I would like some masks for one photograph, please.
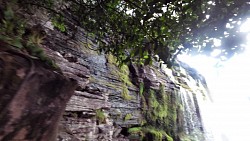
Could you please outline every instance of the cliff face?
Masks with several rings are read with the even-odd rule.
[[[0,140],[4,141],[15,140],[42,140],[51,141],[56,139],[57,127],[61,116],[64,111],[67,102],[73,94],[75,88],[77,83],[73,80],[62,75],[58,70],[54,69],[35,58],[16,50],[10,48],[10,46],[1,42],[0,45],[0,120]]]
[[[199,99],[207,94],[205,80],[197,72],[181,62],[177,62],[171,70],[165,66],[155,62],[152,66],[143,66],[132,64],[120,66],[119,68],[113,55],[96,52],[97,46],[94,39],[87,38],[87,33],[82,29],[75,27],[76,31],[75,37],[71,39],[70,32],[74,30],[69,28],[68,34],[62,33],[54,28],[44,15],[36,14],[29,16],[31,25],[42,24],[47,35],[42,46],[48,56],[53,59],[63,72],[65,76],[72,78],[78,81],[78,87],[68,103],[65,111],[61,120],[58,135],[58,140],[86,140],[90,141],[111,140],[141,140],[144,136],[144,140],[176,140],[203,140],[203,132],[202,121],[200,116]]]

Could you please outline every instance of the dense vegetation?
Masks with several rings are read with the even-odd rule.
[[[32,0],[23,0],[19,2],[26,6],[24,7],[34,6],[48,10],[51,15],[53,23],[59,30],[66,33],[68,27],[64,22],[70,19],[77,26],[82,27],[88,31],[89,35],[94,36],[100,46],[99,50],[112,53],[117,57],[120,62],[134,61],[147,64],[151,62],[153,58],[158,60],[159,58],[169,64],[171,64],[171,60],[175,59],[177,55],[183,52],[196,53],[202,53],[210,55],[214,50],[214,38],[222,40],[221,49],[221,53],[217,56],[223,59],[228,58],[243,50],[243,46],[239,46],[244,42],[242,36],[238,31],[237,24],[245,19],[249,14],[250,4],[245,0],[203,0],[199,1],[191,0],[145,0],[141,1],[123,0],[62,0],[58,1],[52,0],[42,0],[38,1]],[[155,55],[159,55],[156,59]]]
[[[100,51],[109,52],[116,56],[120,63],[132,61],[146,64],[150,64],[153,59],[161,60],[170,65],[177,55],[183,52],[194,53],[201,53],[209,55],[218,48],[214,46],[214,40],[217,39],[221,40],[220,53],[217,57],[224,59],[229,58],[235,54],[241,52],[244,48],[243,44],[245,39],[243,33],[239,33],[238,24],[243,22],[250,13],[250,3],[245,0],[231,1],[233,0],[204,0],[200,1],[188,0],[176,0],[172,1],[154,0],[135,1],[127,0],[62,0],[58,1],[52,0],[43,0],[39,1],[31,0],[18,1],[22,7],[29,8],[34,7],[46,10],[51,15],[49,15],[54,26],[62,32],[70,34],[74,37],[73,33],[68,30],[69,26],[65,21],[71,21],[74,27],[82,27],[88,32],[87,36],[90,36],[98,42]],[[9,17],[5,17],[4,21],[10,20]],[[11,14],[5,12],[5,16]]]
[[[72,29],[80,27],[86,30],[86,35],[95,40],[99,45],[99,51],[112,54],[107,54],[109,63],[115,65],[119,65],[115,60],[121,63],[131,62],[129,61],[145,64],[150,64],[153,59],[162,60],[170,66],[177,55],[184,52],[193,53],[203,53],[209,55],[218,47],[214,47],[214,40],[218,39],[222,41],[220,50],[222,51],[217,57],[222,59],[229,58],[235,54],[243,51],[244,34],[239,32],[237,26],[239,22],[243,22],[250,13],[250,4],[245,0],[231,1],[233,0],[178,0],[172,1],[164,0],[145,0],[141,1],[125,0],[44,0],[38,1],[34,0],[16,0],[23,11],[35,8],[45,10],[49,13],[49,17],[54,27],[73,38],[75,33]],[[153,140],[158,140],[167,139],[168,141],[173,140],[169,135],[175,135],[170,132],[164,132],[169,129],[177,130],[177,125],[169,123],[175,123],[180,105],[176,102],[169,103],[172,94],[166,94],[162,85],[156,90],[144,87],[144,83],[140,83],[140,87],[139,91],[143,106],[143,114],[146,120],[142,122],[142,126],[130,128],[128,132],[135,134],[139,133],[141,136],[150,135]],[[20,48],[23,52],[27,52],[33,56],[38,57],[48,63],[54,65],[43,53],[39,46],[44,37],[43,32],[34,32],[26,27],[25,22],[20,18],[14,15],[17,10],[16,5],[11,5],[10,1],[6,2],[0,1],[1,4],[5,3],[5,5],[0,7],[0,25],[1,27],[0,44],[2,40],[13,46]],[[130,100],[133,98],[129,95],[128,88],[131,83],[128,76],[129,75],[128,66],[121,65],[118,71],[110,72],[117,75],[122,83],[121,89],[122,89],[121,95],[126,100]],[[102,110],[96,110],[96,117],[99,123],[104,123],[107,117]],[[126,114],[123,120],[128,121],[132,116],[131,114]]]

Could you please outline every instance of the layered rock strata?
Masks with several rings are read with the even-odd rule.
[[[203,127],[199,109],[199,97],[207,94],[206,85],[203,77],[183,63],[177,63],[170,69],[159,63],[155,63],[151,66],[139,66],[134,64],[124,65],[119,68],[113,55],[96,52],[98,46],[96,40],[88,37],[87,32],[78,27],[74,27],[74,32],[76,28],[76,32],[72,33],[71,22],[69,20],[68,33],[63,33],[56,29],[44,15],[38,14],[28,15],[30,20],[29,25],[42,24],[47,35],[42,45],[45,52],[61,69],[64,75],[77,80],[78,84],[74,94],[68,103],[66,109],[60,122],[60,129],[58,135],[58,140],[85,140],[89,141],[124,140],[140,140],[142,134],[152,136],[152,140],[157,140],[153,132],[157,131],[161,132],[162,140],[181,140],[194,138],[198,140],[202,138]],[[139,129],[137,133],[130,131],[133,129]],[[165,100],[161,101],[161,95]]]

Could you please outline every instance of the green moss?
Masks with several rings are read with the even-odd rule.
[[[130,114],[126,114],[124,118],[124,121],[130,120],[132,118],[132,114],[128,113]]]
[[[120,71],[117,73],[122,83],[128,85],[128,86],[132,86],[132,84],[129,77],[129,69],[127,65],[123,65],[120,67]]]
[[[58,16],[54,16],[52,19],[52,25],[56,28],[62,32],[66,32],[66,25],[64,23],[64,18],[61,16],[57,15]]]
[[[121,95],[124,100],[131,100],[132,98],[129,94],[129,92],[126,86],[124,86],[126,85],[122,86],[122,94]]]
[[[172,137],[170,136],[163,130],[155,128],[155,127],[150,126],[148,127],[144,127],[142,128],[142,132],[144,133],[146,137],[152,137],[152,139],[150,140],[155,141],[162,141],[163,139],[167,139],[167,141],[173,141]]]
[[[163,105],[159,105],[157,108],[156,112],[158,113],[158,117],[162,120],[164,118],[168,116],[168,114],[167,109],[168,111],[167,106]]]
[[[164,137],[165,138],[166,138],[170,139],[171,137],[167,135],[164,131],[156,129],[157,128],[151,127],[132,127],[134,128],[129,128],[128,132],[131,134],[137,134],[141,136],[145,136],[144,137],[148,139],[146,140],[155,141],[162,141]],[[172,141],[174,140],[169,140]]]
[[[163,90],[158,92],[157,94],[154,90],[150,89],[149,92],[149,96],[147,100],[148,100],[149,109],[146,116],[148,117],[148,121],[152,122],[156,122],[158,120],[164,120],[168,115],[168,109],[167,102],[168,104],[166,93],[165,95],[165,91],[163,94]]]
[[[145,119],[141,119],[140,121],[140,125],[143,126],[148,123],[147,122]]]
[[[166,93],[164,85],[160,84],[159,89],[149,89],[145,88],[144,83],[139,83],[139,94],[141,98],[142,112],[144,118],[140,120],[142,121],[141,127],[134,127],[129,129],[129,133],[134,134],[138,134],[147,138],[146,136],[151,137],[153,141],[159,141],[163,140],[174,141],[167,133],[172,135],[176,130],[177,108],[181,108],[177,105],[178,103],[173,94]],[[122,91],[121,96],[126,100],[131,100],[132,97],[129,95],[128,86],[132,85],[129,78],[129,70],[126,65],[122,65],[118,67],[119,65],[116,60],[112,55],[107,55],[108,62],[112,65],[110,66],[113,75],[117,76],[122,83]],[[131,118],[129,114],[124,117],[124,121],[125,121]]]
[[[133,127],[128,129],[128,133],[133,134],[137,134],[142,132],[142,127]]]
[[[111,73],[114,75],[117,75],[122,83],[126,85],[131,86],[132,84],[129,77],[129,70],[128,66],[124,64],[120,64],[118,63],[116,58],[113,55],[109,54],[108,53],[107,58],[108,62],[113,65],[117,67],[113,69]]]
[[[148,104],[149,102],[149,107],[155,109],[159,106],[159,103],[156,98],[154,90],[150,89],[150,93],[148,101],[149,101]]]
[[[90,82],[95,83],[96,83],[107,86],[108,87],[109,87],[118,91],[121,91],[121,95],[124,100],[131,100],[133,97],[129,95],[129,91],[127,86],[125,84],[117,85],[118,84],[108,82],[104,80],[98,79],[94,78],[96,77],[91,76],[89,79]]]
[[[147,131],[147,133],[152,135],[152,140],[155,141],[162,141],[162,138],[163,136],[161,132],[157,130],[153,129],[147,129],[146,133]]]
[[[104,113],[101,109],[97,109],[96,112],[96,118],[99,122],[100,123],[105,123],[106,117]]]
[[[132,82],[130,81],[129,74],[129,69],[127,65],[123,64],[122,65],[118,63],[117,59],[112,55],[110,54],[109,53],[106,57],[109,64],[110,64],[111,74],[118,77],[119,81],[120,80],[122,84],[122,89],[121,96],[126,100],[131,100],[132,98],[129,94],[128,86],[132,86]]]
[[[150,140],[157,141],[163,140],[173,141],[173,140],[169,134],[174,135],[176,135],[175,134],[177,130],[176,124],[177,126],[177,108],[179,108],[179,106],[177,106],[178,102],[178,98],[175,98],[176,95],[172,93],[167,93],[165,90],[164,85],[160,84],[159,89],[144,89],[142,94],[140,94],[141,96],[141,100],[143,107],[143,111],[142,111],[144,118],[145,121],[142,126],[142,131],[145,136],[153,138]]]
[[[111,54],[107,54],[106,58],[107,58],[108,63],[113,64],[117,66],[119,65],[116,58]]]
[[[128,133],[130,134],[129,137],[130,140],[143,141],[144,135],[143,130],[142,132],[142,127],[133,127],[128,129]]]
[[[165,137],[166,135],[167,141],[174,141],[172,137],[166,134]]]
[[[59,69],[59,67],[49,58],[45,55],[42,48],[41,47],[41,42],[42,44],[44,37],[45,39],[45,33],[40,26],[32,27],[31,28],[27,26],[26,21],[22,18],[18,16],[12,8],[12,7],[16,7],[17,5],[14,0],[10,2],[7,2],[3,14],[4,12],[3,17],[0,22],[0,41],[6,43],[11,46],[4,46],[7,47],[11,47],[19,50],[34,57],[36,57],[54,69]]]
[[[141,82],[139,86],[139,92],[140,96],[142,96],[144,91],[144,83]]]

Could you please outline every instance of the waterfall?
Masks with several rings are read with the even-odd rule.
[[[218,63],[211,58],[203,57],[194,57],[191,59],[189,59],[189,64],[197,69],[201,73],[205,76],[210,92],[212,98],[205,101],[198,100],[199,106],[201,110],[201,116],[205,133],[206,133],[206,141],[250,141],[250,133],[249,135],[250,127],[250,97],[249,93],[250,89],[250,83],[248,82],[250,79],[250,63],[248,60],[250,52],[246,51],[244,52],[246,53],[236,56],[227,62],[223,64],[223,67],[219,68],[213,67]],[[187,58],[184,60],[188,60]],[[206,64],[203,63],[206,62]]]
[[[197,128],[201,128],[199,119],[196,111],[196,108],[193,97],[192,95],[194,95],[188,91],[184,90],[186,89],[181,88],[180,90],[181,94],[181,100],[182,104],[184,107],[184,126],[185,132],[186,134],[190,134]]]
[[[207,141],[250,141],[250,133],[249,135],[250,127],[250,93],[249,95],[250,87],[250,82],[249,84],[250,76],[250,63],[249,59],[250,53],[249,49],[250,45],[250,18],[241,20],[245,21],[239,28],[239,32],[246,32],[245,40],[246,38],[245,51],[241,54],[237,54],[229,60],[225,62],[221,62],[213,58],[199,55],[191,57],[186,55],[179,56],[178,58],[182,60],[199,71],[205,77],[209,87],[211,94],[211,99],[206,101],[201,102],[199,100],[199,106],[201,110],[201,116],[203,120],[203,124],[206,135]]]
[[[193,138],[190,140],[200,141],[204,141],[206,140],[204,134],[205,131],[201,115],[202,114],[201,103],[205,102],[204,101],[204,99],[201,93],[193,93],[185,89],[181,88],[180,89],[181,104],[183,105],[183,114],[184,116],[183,121],[184,119],[183,127],[185,134]]]
[[[179,102],[182,107],[181,116],[179,114],[179,126],[181,126],[181,128],[179,128],[180,140],[183,141],[211,141],[206,139],[207,138],[204,133],[206,133],[208,129],[204,128],[203,114],[205,110],[205,106],[203,105],[209,99],[208,97],[208,93],[206,83],[201,75],[193,69],[184,63],[181,63],[181,67],[177,69],[179,69],[179,73],[180,73],[177,77],[177,79],[179,75],[181,79],[180,84],[180,86],[178,92]]]

